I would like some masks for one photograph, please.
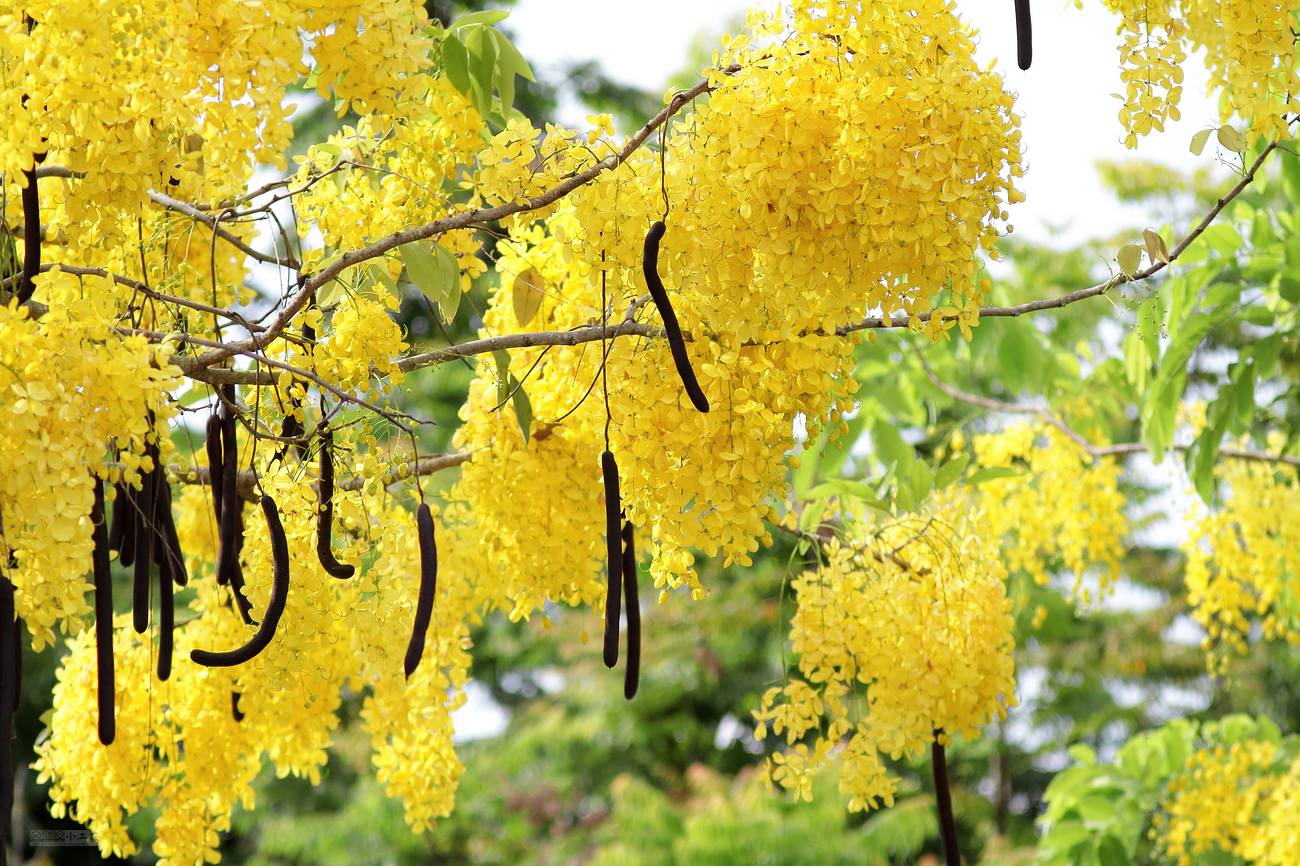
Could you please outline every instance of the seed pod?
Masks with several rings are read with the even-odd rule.
[[[616,666],[618,658],[619,622],[621,607],[622,562],[621,537],[621,517],[622,513],[618,470],[614,455],[606,450],[601,454],[607,521],[607,592],[603,654],[604,663],[611,669]]]
[[[157,514],[158,532],[165,554],[169,558],[172,576],[178,586],[185,587],[189,581],[171,507],[172,503],[170,484],[164,480],[160,487],[160,495],[156,508]]]
[[[220,512],[220,530],[216,574],[218,584],[223,585],[230,581],[238,559],[238,550],[240,546],[238,511],[242,509],[237,490],[238,449],[236,437],[237,423],[232,406],[235,396],[234,386],[222,386],[223,401],[219,410],[221,423],[222,467],[222,496]]]
[[[236,607],[244,624],[257,624],[251,615],[252,607],[246,596],[244,575],[239,558],[244,545],[245,535],[245,525],[243,517],[243,501],[236,498],[235,517],[236,538],[232,570],[230,574],[230,583]]]
[[[127,524],[128,486],[121,481],[113,485],[116,493],[111,525],[107,532],[106,545],[107,551],[117,550],[121,553],[123,546]]]
[[[666,230],[665,223],[658,221],[652,225],[645,240],[643,254],[643,269],[648,288],[660,313],[666,335],[674,361],[685,390],[698,411],[706,414],[709,410],[709,403],[698,383],[690,363],[677,319],[657,270],[659,244]]]
[[[634,698],[638,690],[641,653],[641,624],[638,591],[638,579],[633,524],[624,517],[622,528],[622,566],[627,624],[627,665],[625,671],[625,697],[628,701]]]
[[[124,567],[131,567],[134,561],[136,544],[135,540],[139,521],[134,488],[130,484],[122,483],[119,487],[119,495],[114,507],[116,520],[117,510],[121,510],[123,527],[118,549],[119,553],[119,563]]]
[[[105,526],[103,481],[95,478],[95,498],[91,516],[94,542],[93,563],[95,597],[98,718],[99,739],[103,745],[110,745],[115,738],[115,682],[112,638],[113,628],[112,584],[109,554],[109,533]],[[125,504],[125,497],[119,485],[119,498],[115,510],[114,523],[117,524],[116,514]]]
[[[232,691],[231,694],[231,698],[232,716],[236,722],[242,722],[246,715],[239,709],[239,703],[240,693]]]
[[[299,439],[304,435],[305,431],[302,424],[292,410],[300,405],[296,399],[290,399],[291,408],[284,417],[279,435],[281,439]],[[294,448],[300,460],[304,457],[304,446],[300,443],[293,443],[283,442],[271,460],[283,460],[289,449]]]
[[[1018,65],[1021,70],[1029,70],[1032,60],[1032,32],[1029,0],[1014,0],[1017,36],[1018,60]]]
[[[158,559],[160,611],[159,636],[159,649],[157,665],[157,676],[160,681],[167,681],[171,673],[173,650],[174,610],[173,587],[174,577],[171,558],[165,555]]]
[[[22,676],[23,672],[22,667],[22,630],[21,625],[16,618],[14,629],[14,649],[15,671],[14,699],[12,712],[16,713],[21,703]]]
[[[7,578],[0,578],[0,707],[13,707],[16,676],[14,631],[16,627],[14,616],[14,587]],[[8,834],[14,799],[11,742],[13,731],[13,713],[0,711],[0,840],[4,839]]]
[[[429,506],[421,502],[417,509],[417,528],[421,557],[421,579],[414,620],[413,630],[404,661],[404,670],[407,680],[413,674],[421,660],[436,594],[437,556],[435,529]]]
[[[150,612],[149,595],[149,583],[154,555],[153,506],[161,467],[157,465],[158,455],[152,451],[146,451],[155,461],[155,469],[144,477],[140,494],[137,500],[132,607],[134,629],[138,633],[144,633],[148,628]]]
[[[352,577],[355,571],[352,565],[338,562],[331,549],[331,537],[333,518],[332,500],[335,482],[332,458],[332,432],[326,430],[321,433],[321,443],[319,457],[319,506],[317,516],[317,550],[319,561],[327,573],[336,578],[345,579]]]
[[[269,645],[284,611],[289,585],[289,554],[286,536],[274,501],[270,496],[262,495],[261,501],[270,539],[274,569],[272,591],[267,610],[256,633],[245,645],[228,652],[214,652],[196,649],[191,651],[191,658],[195,663],[208,667],[231,667],[251,661]]]
[[[223,458],[222,430],[221,419],[218,413],[214,412],[207,420],[205,446],[209,464],[209,485],[211,489],[214,515],[219,525],[221,521],[221,512],[223,500],[223,486],[224,476],[222,464]]]

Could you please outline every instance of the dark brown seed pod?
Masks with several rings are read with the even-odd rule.
[[[331,549],[331,538],[333,519],[332,499],[335,483],[332,456],[332,432],[326,430],[321,433],[321,441],[319,457],[319,504],[317,516],[317,551],[319,560],[325,571],[333,577],[341,579],[351,578],[356,571],[352,565],[338,562]]]
[[[171,674],[173,651],[174,612],[173,585],[174,577],[171,558],[165,555],[158,559],[160,613],[159,630],[159,650],[157,664],[157,674],[160,681],[167,681]]]
[[[660,313],[666,335],[674,361],[685,390],[695,407],[702,413],[707,413],[710,408],[708,401],[698,383],[690,363],[677,319],[657,270],[659,245],[666,229],[663,221],[657,221],[650,229],[645,240],[643,254],[643,269],[648,288]]]
[[[222,430],[221,419],[218,413],[214,412],[207,420],[205,446],[209,464],[209,485],[211,489],[214,515],[218,524],[220,524],[223,499],[223,488],[224,474],[222,465],[223,457]]]
[[[1018,65],[1021,70],[1029,70],[1032,60],[1032,32],[1029,0],[1014,0],[1017,36],[1018,60]]]
[[[7,578],[0,578],[0,707],[13,706],[16,681],[16,660],[14,654],[14,631],[16,627],[14,616],[14,587]],[[14,799],[13,782],[13,768],[10,743],[13,731],[13,712],[0,712],[0,842],[8,835]]]
[[[421,579],[414,620],[413,630],[404,661],[404,670],[407,680],[415,672],[421,659],[436,595],[437,553],[434,522],[427,504],[421,502],[417,509],[417,528],[421,557]]]
[[[220,514],[220,529],[216,573],[218,584],[224,585],[230,582],[238,557],[240,528],[238,511],[242,508],[237,489],[238,448],[236,435],[237,423],[232,407],[235,396],[234,386],[222,386],[223,401],[220,407],[222,458],[222,496]]]
[[[12,712],[17,712],[21,703],[22,676],[23,672],[22,633],[21,623],[16,619],[14,629],[14,649],[15,671],[14,699]]]
[[[230,576],[230,583],[236,607],[244,624],[257,624],[251,615],[252,607],[246,596],[244,575],[239,558],[244,545],[245,535],[245,525],[243,515],[243,501],[237,498],[235,510],[236,539],[233,566]]]
[[[281,439],[301,439],[305,432],[302,424],[292,410],[299,405],[297,400],[291,400],[291,407],[284,417],[279,435]],[[272,460],[283,460],[289,449],[294,447],[301,461],[304,454],[303,444],[283,442],[277,450]]]
[[[127,525],[127,509],[129,487],[121,482],[114,484],[115,497],[111,524],[107,532],[106,546],[108,551],[116,550],[121,554]]]
[[[607,450],[601,454],[607,521],[607,595],[605,617],[603,660],[607,667],[612,668],[616,666],[618,658],[619,624],[621,609],[622,562],[621,537],[621,516],[622,512],[618,470],[614,455]]]
[[[112,637],[113,629],[112,581],[109,556],[109,533],[105,525],[103,481],[95,478],[95,498],[91,516],[94,542],[93,563],[95,598],[97,673],[98,732],[101,744],[108,745],[115,740],[115,681]],[[114,523],[117,523],[116,514],[125,504],[125,496],[119,487]]]
[[[149,584],[154,553],[153,508],[158,479],[162,471],[157,462],[159,458],[151,453],[155,461],[155,469],[144,477],[140,494],[137,500],[132,606],[134,630],[138,633],[144,633],[148,628],[150,612],[149,595]]]
[[[638,690],[641,653],[641,625],[638,590],[638,579],[633,524],[624,516],[622,528],[622,566],[627,626],[627,663],[625,671],[625,697],[628,701],[634,698]]]
[[[118,548],[119,552],[119,563],[124,567],[131,567],[134,563],[136,543],[135,539],[138,526],[138,510],[136,504],[136,495],[134,489],[130,484],[122,483],[119,487],[119,494],[114,506],[116,519],[116,513],[120,509],[122,514],[123,528]]]
[[[242,722],[246,715],[239,709],[239,703],[240,693],[232,691],[231,694],[231,700],[232,716],[236,722]]]
[[[272,590],[266,613],[257,631],[245,645],[228,652],[214,652],[196,649],[191,651],[191,658],[195,663],[208,667],[231,667],[251,661],[267,647],[273,638],[284,611],[289,587],[289,554],[286,536],[274,501],[270,496],[262,495],[261,501],[270,539],[274,569]]]
[[[165,556],[169,558],[172,576],[178,586],[185,587],[189,581],[171,507],[172,503],[170,484],[164,479],[160,487],[160,495],[157,505],[158,536],[161,540]]]

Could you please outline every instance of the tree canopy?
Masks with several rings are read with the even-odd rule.
[[[323,790],[333,766],[359,819],[385,813],[373,793],[399,801],[405,825],[451,856],[510,858],[537,840],[505,815],[528,811],[530,827],[583,821],[583,792],[598,792],[601,829],[567,837],[598,862],[736,862],[770,844],[810,862],[942,852],[948,863],[1035,845],[1041,863],[1299,861],[1292,815],[1300,779],[1296,700],[1297,324],[1300,284],[1300,163],[1289,141],[1300,112],[1295,3],[1118,4],[1124,130],[1130,147],[1177,116],[1183,63],[1202,50],[1222,109],[1189,144],[1232,169],[1225,185],[1135,165],[1109,168],[1115,189],[1138,198],[1172,186],[1180,213],[1089,250],[1059,253],[1014,240],[1023,146],[1012,88],[974,56],[976,31],[944,0],[796,0],[722,39],[698,77],[628,136],[613,126],[648,100],[593,77],[598,112],[581,131],[546,122],[500,10],[457,14],[402,1],[50,3],[0,10],[0,293],[0,704],[20,708],[23,648],[61,647],[32,765],[57,817],[84,823],[104,856],[132,856],[146,840],[163,866],[241,857],[325,859],[308,807],[254,855],[229,842],[267,787],[263,767]],[[481,779],[468,786],[469,804],[503,828],[492,843],[456,814],[466,770],[451,722],[472,677],[519,706],[500,778],[533,768],[562,786],[506,796]],[[1178,466],[1189,535],[1178,551],[1150,540],[1150,465]],[[521,678],[563,662],[570,683],[595,669],[593,634],[625,684],[600,676],[576,695],[526,694]],[[290,95],[313,89],[340,122],[295,128]],[[1193,720],[1160,709],[1179,687],[1208,697]],[[1115,588],[1160,599],[1143,612],[1114,604]],[[1018,5],[1022,69],[1031,62],[1028,6]],[[1177,642],[1178,617],[1204,630],[1201,648]],[[0,712],[0,740],[29,723]],[[1116,697],[1125,687],[1149,693],[1149,708]],[[563,749],[606,755],[595,771]]]

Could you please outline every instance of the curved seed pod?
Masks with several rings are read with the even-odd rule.
[[[643,269],[648,288],[660,313],[666,335],[674,361],[685,390],[695,407],[702,413],[707,413],[710,407],[707,398],[701,390],[690,363],[677,319],[657,270],[659,244],[666,230],[665,224],[658,220],[650,229],[645,240],[643,254]]]
[[[223,400],[220,409],[222,457],[222,490],[220,530],[216,571],[217,583],[223,585],[229,582],[237,563],[241,532],[237,512],[242,508],[237,489],[238,448],[236,435],[237,423],[232,407],[235,396],[234,386],[222,386]]]
[[[333,518],[332,500],[335,482],[332,458],[332,432],[326,430],[321,433],[321,443],[319,457],[319,505],[317,513],[317,550],[319,561],[327,573],[336,578],[343,579],[351,578],[356,571],[352,565],[338,562],[331,549],[331,537]]]
[[[172,503],[170,484],[164,480],[160,487],[160,495],[157,505],[158,536],[161,540],[165,556],[169,559],[172,576],[178,586],[185,587],[189,581],[171,507]]]
[[[157,676],[160,681],[168,681],[171,672],[173,651],[174,612],[173,583],[174,577],[171,558],[164,555],[158,561],[160,612],[159,635],[159,649],[157,665]]]
[[[621,543],[621,516],[622,512],[618,470],[614,455],[606,450],[601,454],[607,522],[607,598],[606,602],[603,656],[604,663],[610,668],[615,667],[618,659],[619,621],[621,609],[622,557]]]
[[[270,538],[274,568],[274,575],[271,595],[266,613],[257,631],[245,645],[228,652],[214,652],[196,649],[191,651],[191,658],[195,663],[209,667],[227,667],[239,665],[250,661],[262,652],[270,643],[284,611],[289,585],[289,554],[285,532],[281,523],[276,504],[270,496],[262,495],[261,502]]]
[[[246,715],[239,709],[239,703],[240,693],[232,691],[231,694],[231,698],[232,716],[236,722],[242,722]]]
[[[421,556],[421,580],[412,633],[404,661],[405,676],[408,680],[421,660],[436,594],[437,553],[434,523],[428,505],[421,502],[417,510],[417,527]]]
[[[223,489],[224,475],[222,463],[223,459],[222,428],[220,415],[215,412],[207,419],[205,446],[209,464],[209,483],[212,493],[213,510],[216,520],[220,524],[223,499]]]
[[[109,556],[109,533],[105,526],[103,481],[96,477],[94,502],[91,515],[94,543],[93,561],[95,600],[95,616],[97,667],[98,731],[101,744],[110,745],[115,738],[115,718],[114,713],[115,691],[114,661],[112,639],[113,626],[112,583]],[[119,486],[119,497],[115,512],[120,511],[126,501]]]
[[[1014,0],[1017,36],[1018,60],[1018,65],[1021,70],[1029,70],[1032,60],[1032,32],[1029,0]]]
[[[627,624],[627,665],[625,671],[625,697],[628,701],[634,698],[638,690],[641,653],[641,624],[638,591],[638,579],[633,524],[624,516],[622,531],[622,566]]]
[[[236,498],[235,521],[236,532],[235,551],[233,558],[233,566],[230,575],[230,583],[236,607],[240,614],[242,621],[246,624],[257,624],[251,615],[252,607],[246,596],[244,575],[239,558],[244,545],[245,533],[245,525],[243,517],[243,501]]]

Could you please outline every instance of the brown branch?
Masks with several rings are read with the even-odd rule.
[[[419,227],[396,233],[364,248],[348,252],[316,274],[302,282],[299,289],[268,325],[266,331],[247,340],[221,345],[193,359],[192,369],[210,367],[234,355],[259,351],[276,338],[319,288],[327,284],[348,268],[377,257],[402,245],[452,231],[498,221],[512,215],[545,208],[597,177],[604,171],[613,170],[630,158],[650,136],[684,105],[699,96],[716,89],[705,79],[687,91],[675,95],[668,106],[643,126],[619,151],[534,198],[489,208],[481,208],[444,218]],[[741,70],[741,65],[733,64],[717,74],[730,76]],[[190,206],[185,205],[196,218],[207,217]]]
[[[1018,414],[1036,414],[1047,423],[1057,428],[1083,450],[1095,457],[1102,457],[1144,452],[1149,449],[1141,443],[1123,443],[1107,446],[1096,446],[1062,421],[1041,408],[1008,403],[966,393],[939,379],[922,358],[922,364],[932,383],[946,394],[960,401],[992,410]],[[1277,455],[1251,449],[1219,448],[1219,455],[1243,460],[1300,466],[1300,457],[1287,455]],[[1174,444],[1167,448],[1173,451],[1185,451],[1191,446]]]
[[[382,486],[387,486],[407,478],[433,474],[443,469],[459,466],[471,459],[472,454],[467,452],[435,455],[421,458],[416,462],[414,474],[410,472],[410,463],[388,472],[382,477]],[[365,478],[351,478],[336,485],[342,490],[358,490],[364,486]]]
[[[1104,294],[1114,286],[1145,280],[1166,268],[1165,262],[1156,262],[1144,270],[1140,270],[1131,277],[1121,273],[1100,284],[1073,292],[1058,298],[1042,299],[1007,307],[988,307],[978,311],[979,318],[1017,317],[1044,310],[1059,309],[1089,298]],[[1169,264],[1173,263],[1211,224],[1220,212],[1249,186],[1271,151],[1278,146],[1275,142],[1268,145],[1235,186],[1216,202],[1194,229],[1183,238],[1169,254]],[[842,336],[854,331],[906,328],[910,315],[891,316],[888,324],[883,317],[866,318],[861,322],[836,329],[836,334]],[[932,319],[933,313],[923,313],[916,316],[923,323]],[[945,316],[943,321],[957,321],[959,316]]]
[[[231,244],[246,255],[262,262],[298,270],[302,266],[293,256],[286,251],[286,256],[270,255],[259,252],[225,229],[220,227],[218,217],[201,211],[192,205],[149,188],[148,193],[151,200],[167,209],[182,214],[202,223],[209,228],[214,230],[217,236]]]

